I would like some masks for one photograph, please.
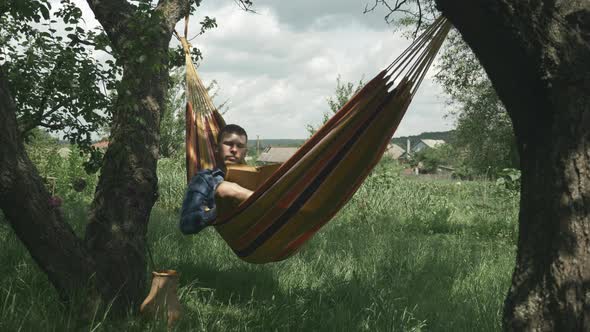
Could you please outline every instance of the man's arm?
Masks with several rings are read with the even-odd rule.
[[[236,183],[227,181],[222,181],[218,186],[216,190],[216,195],[220,198],[225,199],[230,198],[240,203],[248,199],[252,194],[254,192],[241,186]]]

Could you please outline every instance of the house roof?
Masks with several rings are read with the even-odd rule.
[[[268,163],[283,163],[289,159],[298,149],[297,147],[269,147],[262,153],[260,155],[258,159],[259,162]]]
[[[102,140],[104,141],[100,141],[93,144],[91,146],[96,148],[99,149],[107,148],[109,144],[109,141],[107,140]]]
[[[427,146],[433,148],[446,143],[444,140],[425,139],[421,139],[421,143],[422,142]]]
[[[398,145],[392,143],[388,145],[386,151],[385,150],[385,155],[387,155],[393,158],[393,159],[397,159],[404,154],[405,150]]]

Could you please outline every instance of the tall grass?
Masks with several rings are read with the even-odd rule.
[[[184,170],[179,161],[161,160],[158,171],[160,196],[151,216],[148,239],[157,267],[175,269],[181,272],[179,292],[184,309],[183,319],[174,327],[179,331],[499,331],[502,303],[509,285],[514,259],[518,197],[513,193],[487,182],[424,181],[413,177],[401,177],[395,164],[385,161],[379,165],[348,204],[296,255],[286,261],[263,265],[248,264],[239,260],[213,229],[207,229],[195,236],[182,236],[177,229],[178,213],[185,185]],[[0,325],[1,331],[110,331],[114,330],[145,331],[165,331],[165,322],[144,321],[132,316],[115,322],[100,316],[81,322],[78,309],[61,305],[45,276],[36,266],[6,224],[0,223],[1,258]],[[87,203],[85,199],[66,201],[64,213],[69,222],[83,228]]]

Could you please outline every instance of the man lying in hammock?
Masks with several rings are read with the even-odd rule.
[[[216,162],[219,168],[199,171],[191,180],[188,186],[183,203],[180,222],[180,229],[183,234],[193,234],[197,233],[216,219],[217,215],[217,208],[215,202],[216,197],[226,200],[230,200],[239,203],[247,199],[253,192],[233,182],[224,181],[226,169],[226,165],[239,164],[243,164],[247,151],[247,134],[243,128],[234,124],[228,124],[218,134],[216,153]]]

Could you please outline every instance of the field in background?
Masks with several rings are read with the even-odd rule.
[[[306,139],[264,139],[260,138],[258,142],[256,137],[250,137],[248,141],[248,148],[251,149],[255,148],[259,142],[261,149],[269,146],[280,147],[299,147],[305,143]]]
[[[179,270],[181,274],[179,292],[184,309],[184,317],[175,328],[180,331],[499,331],[503,300],[508,289],[514,262],[517,228],[518,194],[489,182],[461,182],[400,176],[398,166],[392,161],[382,161],[346,207],[310,241],[299,254],[283,262],[264,265],[252,265],[238,260],[212,228],[194,236],[184,236],[177,230],[178,212],[184,190],[184,168],[181,161],[161,160],[159,166],[160,198],[153,211],[148,235],[156,263],[159,267]],[[0,331],[114,331],[166,331],[165,324],[145,321],[131,317],[122,321],[112,321],[95,316],[91,323],[79,323],[80,309],[64,308],[44,274],[39,270],[5,222],[0,222],[1,259]],[[80,233],[83,229],[92,190],[76,193],[68,191],[67,181],[58,179],[57,192],[65,198],[64,216]],[[74,162],[69,162],[69,170],[82,176]],[[40,166],[41,172],[50,172],[50,166]]]

